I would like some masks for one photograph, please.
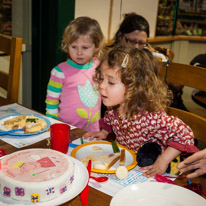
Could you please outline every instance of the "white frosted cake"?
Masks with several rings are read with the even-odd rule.
[[[0,193],[6,198],[12,198],[19,201],[39,202],[46,201],[56,198],[60,196],[65,192],[69,192],[72,186],[72,183],[74,179],[74,164],[69,156],[54,150],[48,149],[27,149],[29,150],[24,150],[13,153],[7,156],[1,160],[0,181]]]

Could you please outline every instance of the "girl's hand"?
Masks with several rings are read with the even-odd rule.
[[[140,168],[140,171],[147,170],[147,171],[143,173],[143,176],[147,176],[145,177],[149,178],[157,174],[163,175],[166,171],[168,167],[168,164],[164,162],[161,156],[161,154],[157,159],[153,165],[147,166]]]
[[[97,141],[98,140],[106,139],[106,138],[108,134],[108,132],[104,130],[102,130],[98,132],[88,132],[83,135],[84,140],[85,139],[88,139],[88,137],[90,141],[94,139],[95,137]]]
[[[143,173],[143,176],[150,177],[155,176],[153,175],[158,174],[163,175],[166,171],[170,162],[178,156],[181,152],[178,150],[169,146],[165,149],[165,151],[160,155],[159,155],[157,159],[153,165],[147,166],[141,168],[140,171],[147,170],[148,170],[147,172]]]

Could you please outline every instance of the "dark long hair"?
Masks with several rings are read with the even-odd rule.
[[[124,19],[120,25],[119,28],[116,33],[113,39],[115,45],[117,45],[121,39],[119,38],[125,34],[130,33],[136,30],[142,31],[146,32],[148,38],[149,36],[149,24],[147,20],[143,17],[142,16],[137,14],[133,12],[132,13],[128,13],[124,15]]]

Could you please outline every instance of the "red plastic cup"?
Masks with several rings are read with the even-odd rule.
[[[67,154],[69,145],[68,146],[69,142],[70,130],[70,126],[66,124],[60,123],[56,123],[50,126],[50,135],[51,149],[59,151],[65,154]]]

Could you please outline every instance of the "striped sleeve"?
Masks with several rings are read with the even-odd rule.
[[[46,104],[46,116],[51,117],[57,119],[58,119],[58,112],[59,98],[61,94],[62,90],[63,83],[65,78],[63,71],[57,66],[56,67],[52,69],[50,78],[47,89]]]

